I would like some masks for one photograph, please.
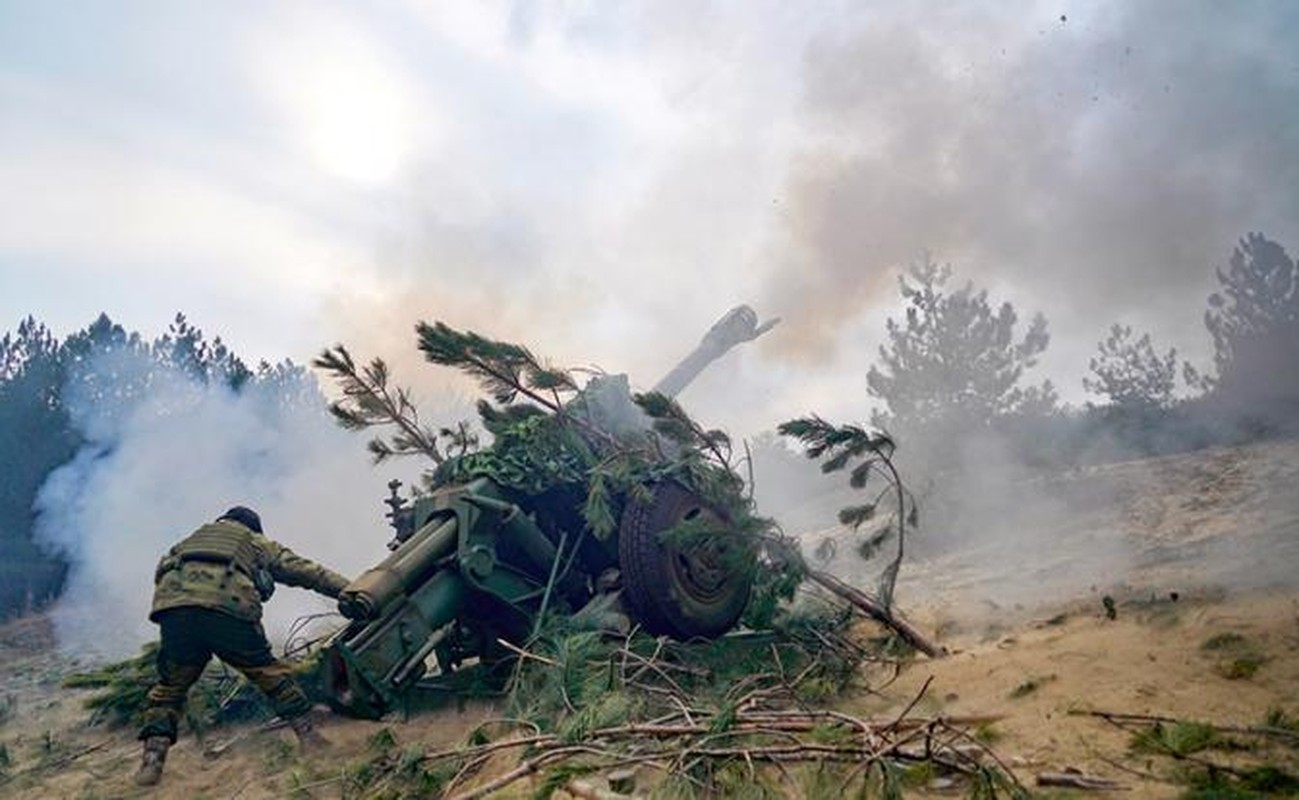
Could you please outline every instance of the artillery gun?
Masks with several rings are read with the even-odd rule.
[[[374,719],[425,690],[442,691],[464,685],[456,678],[489,672],[538,629],[548,612],[562,612],[626,633],[633,624],[653,634],[683,639],[716,637],[734,627],[749,598],[753,558],[725,534],[682,539],[664,534],[685,527],[723,532],[731,522],[725,511],[686,484],[664,473],[608,500],[617,525],[610,537],[591,536],[582,515],[586,484],[578,479],[531,492],[489,476],[447,482],[431,493],[408,502],[399,496],[397,482],[390,483],[388,518],[395,531],[389,556],[354,580],[340,595],[339,607],[351,622],[325,646],[321,676],[326,696],[337,711]],[[699,346],[655,387],[664,395],[676,395],[711,362],[736,345],[766,333],[777,321],[758,325],[757,315],[745,305],[732,310],[710,329]],[[624,375],[595,379],[574,402],[611,431],[626,423],[628,409],[636,413]],[[573,450],[587,452],[578,433],[566,432]],[[428,677],[430,657],[435,659],[436,673]]]

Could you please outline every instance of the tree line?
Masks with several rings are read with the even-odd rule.
[[[1249,233],[1238,242],[1226,264],[1215,271],[1216,287],[1207,297],[1202,321],[1213,343],[1213,364],[1199,368],[1179,358],[1176,349],[1157,346],[1155,334],[1116,321],[1101,332],[1081,384],[1089,399],[1081,405],[1062,404],[1053,382],[1031,377],[1050,343],[1049,325],[1040,313],[1024,321],[1011,302],[994,303],[986,291],[969,282],[954,286],[954,269],[923,256],[898,278],[902,313],[887,319],[884,342],[865,377],[870,424],[888,432],[899,444],[899,460],[913,485],[930,488],[930,499],[939,501],[982,470],[1002,481],[1091,464],[1299,434],[1299,270],[1283,246],[1260,233]],[[795,526],[821,524],[814,499],[826,492],[829,484],[770,432],[752,442],[753,464],[759,490]]]
[[[125,411],[145,398],[155,383],[178,374],[204,386],[220,386],[237,393],[256,389],[275,393],[286,402],[325,404],[310,372],[290,362],[249,366],[217,337],[211,339],[179,313],[165,333],[150,341],[101,315],[85,328],[59,340],[46,325],[30,316],[0,339],[0,463],[5,464],[5,480],[0,481],[0,619],[41,607],[58,597],[68,572],[63,556],[42,548],[35,538],[37,495],[52,471],[69,461],[87,441],[74,416],[74,407],[113,407]]]
[[[1179,359],[1175,348],[1157,348],[1150,334],[1116,322],[1102,335],[1081,385],[1094,398],[1081,408],[1062,407],[1052,382],[1030,383],[1028,375],[1050,343],[1046,318],[1037,313],[1022,330],[1017,312],[1009,302],[995,305],[971,283],[951,289],[952,270],[925,259],[911,266],[899,281],[905,316],[887,321],[887,341],[879,350],[880,362],[867,372],[867,393],[880,402],[871,422],[925,451],[987,431],[1002,432],[1024,449],[1024,462],[1063,466],[1080,461],[1150,454],[1299,431],[1299,272],[1282,245],[1257,232],[1240,239],[1225,267],[1216,270],[1218,288],[1208,296],[1203,322],[1214,344],[1213,366],[1203,370]]]

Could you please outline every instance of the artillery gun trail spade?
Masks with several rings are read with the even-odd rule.
[[[749,598],[755,555],[725,513],[681,481],[666,474],[608,498],[616,525],[611,536],[593,536],[581,512],[587,488],[585,476],[534,493],[485,475],[445,485],[410,502],[398,498],[398,483],[391,483],[387,515],[396,532],[389,556],[352,582],[340,595],[339,607],[352,622],[325,647],[321,678],[328,700],[337,710],[372,719],[413,700],[418,692],[464,689],[477,679],[500,685],[499,665],[510,654],[500,641],[523,644],[550,610],[598,619],[610,613],[653,634],[683,639],[717,637],[735,626]],[[752,310],[741,305],[712,327],[699,347],[659,384],[675,395],[707,365],[734,346],[763,334],[775,321],[759,326]],[[610,394],[626,395],[622,402],[635,411],[622,376],[612,376],[589,387],[574,400],[594,419],[608,411]],[[565,442],[595,464],[590,443],[573,434]],[[430,657],[436,657],[436,675],[426,676]]]

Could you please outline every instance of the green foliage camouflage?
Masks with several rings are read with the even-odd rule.
[[[438,459],[427,486],[458,485],[484,477],[567,523],[564,529],[606,540],[615,535],[630,501],[648,499],[650,486],[672,480],[699,496],[714,513],[686,518],[658,534],[681,551],[706,543],[722,552],[730,569],[748,569],[755,586],[742,619],[746,629],[708,641],[679,642],[635,629],[626,637],[613,637],[580,615],[554,614],[540,620],[529,637],[509,645],[505,691],[508,724],[520,730],[522,769],[542,772],[541,797],[594,770],[606,757],[617,761],[666,737],[700,737],[693,747],[662,741],[663,760],[682,759],[656,791],[667,795],[781,796],[784,791],[771,776],[724,754],[754,748],[761,760],[795,740],[792,753],[819,742],[847,764],[861,758],[860,726],[848,719],[806,710],[834,702],[861,681],[866,659],[892,660],[884,652],[894,642],[864,643],[851,640],[853,609],[833,603],[790,603],[808,572],[796,546],[756,512],[726,434],[697,424],[674,399],[658,393],[631,394],[622,376],[597,375],[581,389],[570,373],[541,361],[526,348],[435,323],[418,325],[420,348],[430,362],[463,370],[481,383],[488,397],[478,403],[479,423],[491,439],[487,447]],[[781,432],[806,444],[810,458],[825,457],[825,472],[847,470],[852,487],[879,492],[867,504],[844,512],[847,524],[863,525],[879,506],[892,514],[886,526],[900,545],[905,528],[916,524],[915,506],[892,467],[893,441],[884,434],[810,418],[788,422]],[[499,742],[480,729],[460,750],[427,756],[402,777],[385,748],[383,766],[372,762],[355,774],[367,787],[430,784],[452,795],[455,782],[473,774]],[[835,764],[818,767],[812,781],[896,787],[899,768],[886,764],[864,772]],[[369,404],[370,418],[355,412],[345,420],[349,427],[394,424],[400,406]],[[780,730],[780,713],[804,714],[792,723],[807,739]],[[372,388],[387,382],[387,374],[372,370],[367,381]],[[886,569],[891,586],[897,563]]]
[[[747,569],[759,584],[752,596],[752,623],[769,619],[780,599],[790,599],[800,579],[801,562],[770,520],[759,515],[734,462],[731,439],[722,431],[707,429],[695,422],[675,400],[658,393],[631,394],[622,376],[597,375],[583,388],[569,371],[544,363],[527,348],[439,323],[417,325],[418,346],[430,363],[457,369],[477,379],[488,396],[478,402],[479,423],[491,439],[487,447],[445,455],[439,452],[428,487],[461,484],[483,477],[524,496],[545,499],[544,505],[570,527],[604,541],[614,534],[627,501],[647,499],[649,486],[675,480],[699,495],[726,523],[706,530],[684,527],[663,533],[682,542],[696,536],[724,537],[735,568]],[[349,399],[334,412],[350,428],[395,425],[403,432],[385,444],[370,447],[377,454],[415,451],[407,432],[416,427],[407,407],[407,392],[388,388],[388,374],[377,363],[359,371],[340,346],[321,355],[315,363],[335,374]],[[369,398],[381,388],[397,402],[386,404]],[[359,388],[358,375],[370,390]]]
[[[540,362],[527,349],[438,325],[420,325],[421,348],[432,362],[462,369],[482,381],[489,397],[479,404],[480,425],[491,438],[487,447],[440,454],[428,486],[489,477],[505,488],[558,505],[587,535],[605,539],[615,534],[624,507],[658,481],[677,481],[702,497],[721,522],[695,516],[659,534],[678,545],[723,537],[738,566],[751,570],[754,586],[742,620],[746,629],[708,641],[679,642],[635,629],[626,637],[611,637],[579,617],[556,613],[543,617],[528,638],[508,647],[511,657],[493,670],[505,678],[504,695],[506,739],[479,729],[460,747],[434,753],[403,748],[389,730],[376,734],[365,760],[345,766],[339,776],[345,796],[415,797],[454,793],[501,748],[515,749],[524,767],[540,773],[539,797],[610,765],[647,757],[670,768],[655,790],[660,796],[784,796],[791,786],[844,786],[869,795],[900,796],[905,769],[915,758],[862,737],[865,723],[829,709],[868,679],[868,661],[896,669],[895,640],[858,641],[851,607],[809,596],[791,603],[808,571],[796,547],[758,513],[733,458],[730,437],[699,425],[672,399],[656,393],[632,395],[612,376],[599,376],[580,391],[570,374]],[[852,487],[877,494],[847,515],[849,524],[864,525],[879,506],[901,553],[902,533],[916,524],[915,506],[892,466],[893,441],[884,434],[854,426],[836,426],[814,417],[788,422],[781,432],[802,442],[826,472],[847,471]],[[141,699],[150,664],[145,656],[99,686],[118,692],[105,706],[123,711]],[[369,428],[401,413],[403,393],[396,404],[348,408],[350,427]],[[966,771],[968,788],[1001,797],[1014,779]],[[374,389],[388,386],[388,374],[341,363],[336,361]],[[791,778],[779,763],[787,756],[793,765],[817,761]],[[384,453],[399,454],[411,443],[390,442]]]
[[[367,446],[376,464],[397,455],[423,455],[440,464],[446,459],[439,439],[448,440],[452,446],[467,451],[476,446],[476,440],[468,430],[434,429],[420,423],[418,411],[407,389],[390,385],[390,369],[382,359],[374,359],[362,366],[358,366],[349,351],[340,344],[323,352],[313,360],[313,366],[326,371],[333,376],[344,397],[329,404],[329,411],[341,426],[349,430],[360,430],[378,426],[394,426],[398,432],[390,437],[373,437]]]
[[[429,752],[403,748],[388,729],[375,734],[367,759],[342,771],[354,797],[494,796],[497,791],[550,798],[562,789],[579,796],[600,796],[606,782],[619,795],[683,798],[823,796],[837,792],[861,797],[898,797],[941,776],[976,797],[1027,797],[1027,793],[1009,774],[971,758],[962,763],[945,742],[969,739],[968,734],[946,729],[922,746],[916,736],[932,722],[912,719],[873,723],[834,709],[872,677],[871,661],[890,671],[879,650],[852,637],[849,612],[835,605],[801,602],[791,607],[772,631],[732,633],[712,641],[678,642],[637,632],[619,639],[581,628],[565,617],[549,618],[515,664],[501,717],[478,727],[459,745]],[[535,776],[530,791],[511,784],[527,776]],[[580,786],[596,787],[588,794],[577,794]]]

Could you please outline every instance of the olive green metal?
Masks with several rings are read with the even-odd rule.
[[[533,565],[548,570],[556,558],[556,548],[524,512],[517,506],[480,492],[470,492],[465,495],[464,500],[480,508],[486,512],[498,514],[497,521],[501,528],[500,535],[514,537],[520,546],[526,553]],[[476,487],[481,491],[487,488],[488,485]]]
[[[354,621],[327,644],[323,680],[327,694],[334,706],[360,716],[377,717],[391,709],[424,674],[428,656],[448,651],[447,642],[457,637],[459,620],[480,616],[490,607],[492,617],[504,614],[515,618],[487,621],[530,626],[545,602],[559,562],[556,548],[526,512],[505,499],[504,491],[489,480],[483,478],[436,495],[424,508],[427,518],[418,530],[399,544],[388,558],[353,581],[340,596],[340,608]],[[505,552],[518,554],[515,559],[502,558]],[[439,663],[439,669],[445,672],[449,665]]]
[[[437,568],[438,561],[452,554],[457,543],[458,531],[456,520],[436,517],[418,531],[404,544],[378,565],[365,572],[345,588],[340,595],[339,603],[345,614],[354,619],[375,619],[390,605],[405,595],[411,587],[419,587]]]

